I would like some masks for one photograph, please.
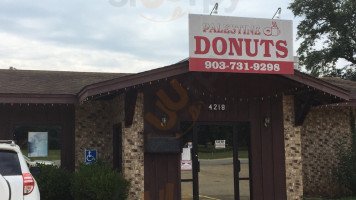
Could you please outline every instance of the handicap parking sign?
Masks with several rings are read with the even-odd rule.
[[[88,164],[95,163],[97,160],[97,150],[85,150],[85,163]]]

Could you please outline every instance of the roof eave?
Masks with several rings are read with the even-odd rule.
[[[180,63],[160,68],[148,71],[130,75],[119,78],[89,85],[83,88],[78,94],[79,103],[87,98],[87,97],[108,92],[125,88],[145,83],[156,80],[158,80],[185,73],[189,72],[189,66],[188,62]]]
[[[350,100],[350,91],[347,90],[327,82],[316,78],[298,71],[295,71],[294,74],[282,75],[283,76],[287,78],[298,82],[307,85],[311,87],[327,93],[335,96],[345,100]]]
[[[356,99],[352,99],[348,102],[347,106],[356,107]]]
[[[86,86],[78,94],[79,102],[83,101],[87,97],[108,92],[111,91],[133,86],[148,82],[165,78],[189,72],[189,61],[184,61],[173,65],[152,70],[144,72],[126,76],[121,78],[102,82]],[[281,75],[289,79],[309,86],[340,98],[346,100],[350,100],[350,91],[334,85],[325,81],[321,80],[301,72],[295,71],[294,75]]]
[[[78,102],[77,98],[75,95],[65,94],[0,94],[0,102],[3,103],[25,104],[77,104]]]

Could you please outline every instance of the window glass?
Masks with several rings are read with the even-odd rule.
[[[4,176],[18,175],[22,175],[21,171],[21,167],[19,162],[18,155],[16,152],[4,150],[0,150],[0,161],[1,159],[0,166],[0,174]]]
[[[36,165],[36,163],[40,163],[50,165],[54,164],[60,167],[61,159],[61,134],[62,130],[60,126],[16,126],[14,130],[14,136],[15,142],[19,145],[28,165],[31,166]]]

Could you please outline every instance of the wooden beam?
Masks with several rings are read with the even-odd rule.
[[[132,89],[125,93],[125,127],[127,128],[131,126],[132,125],[135,112],[135,109],[138,92],[136,89]]]
[[[298,126],[302,125],[306,117],[309,112],[313,102],[315,95],[315,93],[310,93],[312,94],[300,96],[295,94],[294,99],[295,119],[295,125]],[[306,99],[304,98],[303,100],[303,97],[306,97]]]

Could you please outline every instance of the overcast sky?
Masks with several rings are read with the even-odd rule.
[[[172,64],[177,62],[189,56],[188,41],[188,13],[199,14],[210,14],[215,2],[219,2],[218,15],[229,16],[267,18],[272,18],[278,7],[282,8],[281,19],[293,20],[294,34],[296,36],[298,21],[287,8],[292,0],[216,0],[212,1],[206,0],[75,0],[71,1],[55,0],[38,0],[34,1],[22,0],[0,0],[0,69],[6,69],[12,66],[18,69],[77,71],[110,72],[140,72]],[[294,52],[298,47],[298,43],[294,43]]]

